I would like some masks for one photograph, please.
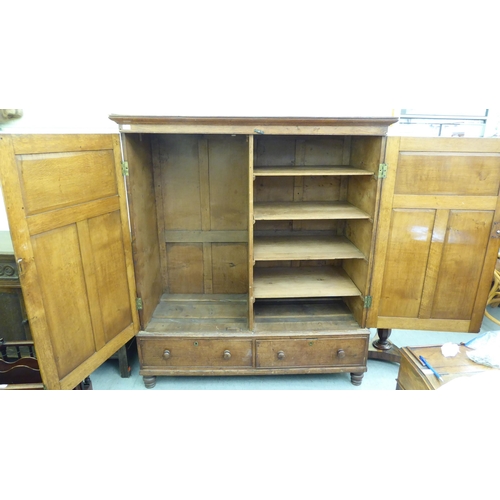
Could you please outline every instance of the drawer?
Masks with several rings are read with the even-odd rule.
[[[222,339],[199,339],[195,338],[187,339],[170,338],[158,339],[138,339],[139,353],[142,367],[210,367],[214,368],[239,367],[253,367],[252,340]]]
[[[368,337],[354,338],[346,338],[331,338],[319,339],[315,338],[293,339],[260,340],[256,341],[256,367],[261,368],[273,368],[339,366],[365,365],[367,357]]]

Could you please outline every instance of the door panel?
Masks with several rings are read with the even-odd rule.
[[[375,250],[375,266],[371,284],[372,306],[368,313],[367,327],[479,332],[498,251],[499,241],[493,227],[500,222],[499,198],[500,176],[500,139],[479,139],[407,138],[389,137],[387,145],[388,176],[383,182],[378,229]]]
[[[379,314],[383,316],[395,316],[414,318],[418,317],[432,237],[435,215],[435,210],[400,210],[393,211],[392,222],[389,237]]]
[[[443,251],[432,311],[432,317],[444,319],[452,318],[465,320],[471,317],[488,243],[493,216],[493,212],[473,211],[451,211]]]
[[[500,178],[500,170],[498,166],[499,154],[461,153],[453,152],[441,153],[407,152],[401,154],[397,175],[396,194],[407,194],[450,195],[454,196],[461,195],[496,196],[498,192],[498,186]]]
[[[100,306],[107,343],[113,338],[113,334],[126,328],[133,320],[129,303],[126,268],[126,261],[123,251],[123,236],[120,221],[120,213],[117,211],[88,220],[91,248],[94,259],[94,267]],[[113,290],[113,294],[108,294],[106,290]]]
[[[0,140],[0,170],[15,254],[20,264],[20,278],[33,337],[44,383],[48,389],[72,389],[130,339],[139,330],[135,299],[135,286],[125,192],[121,176],[119,138],[115,135],[56,135],[26,136],[2,136]]]
[[[89,310],[83,266],[80,256],[80,248],[77,228],[75,224],[35,236],[32,240],[33,253],[35,257],[38,280],[43,299],[46,321],[59,376],[63,378],[76,367],[95,352],[92,324]],[[36,332],[33,332],[33,337],[37,343]],[[29,301],[26,305],[29,313]]]
[[[17,159],[23,191],[23,198],[28,216],[38,213],[100,199],[115,195],[117,191],[113,150],[102,151],[50,153],[27,155],[19,155]],[[95,178],[101,179],[96,186]],[[84,170],[86,175],[81,175]]]

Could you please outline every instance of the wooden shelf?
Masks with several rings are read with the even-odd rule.
[[[345,165],[339,166],[324,166],[320,165],[316,166],[273,166],[269,167],[255,166],[253,172],[255,176],[322,176],[326,175],[333,176],[365,176],[374,175],[373,172],[366,170]]]
[[[347,331],[351,332],[360,329],[350,310],[341,298],[305,298],[295,299],[260,299],[255,305],[255,331],[260,335],[267,335],[272,336],[274,332],[286,330],[310,336],[313,331],[326,331],[340,333]]]
[[[153,316],[146,326],[145,333],[179,333],[194,332],[198,334],[210,332],[220,332],[222,323],[226,331],[236,332],[245,331],[248,326],[247,316],[248,312],[248,294],[163,294],[159,303],[154,311]]]
[[[362,252],[345,237],[341,236],[321,235],[288,235],[284,236],[256,236],[254,240],[254,259],[257,261],[303,260],[362,259],[365,257]]]
[[[254,298],[289,298],[312,297],[335,297],[360,296],[361,293],[344,271],[340,268],[326,267],[263,268],[254,267]]]
[[[315,220],[338,219],[370,219],[369,215],[348,202],[256,202],[254,205],[254,220]]]

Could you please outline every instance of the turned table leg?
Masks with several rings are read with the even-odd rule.
[[[129,359],[127,351],[127,347],[126,345],[121,348],[120,348],[117,353],[118,356],[120,373],[122,378],[127,378],[131,376],[131,370],[129,362]]]
[[[401,355],[399,348],[393,344],[388,340],[391,333],[391,329],[377,329],[378,339],[377,337],[369,348],[368,355],[368,359],[376,359],[386,361],[400,363]]]
[[[143,379],[144,384],[147,389],[150,389],[155,387],[156,383],[156,376],[144,376]]]

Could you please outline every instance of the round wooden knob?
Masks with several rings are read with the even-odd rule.
[[[277,358],[281,360],[285,358],[285,354],[284,351],[279,351],[277,354]]]
[[[163,359],[168,359],[170,358],[171,354],[169,350],[165,350],[163,354]]]
[[[345,351],[343,349],[339,349],[337,352],[337,357],[340,359],[345,358]]]
[[[231,358],[231,354],[229,350],[225,350],[223,354],[223,358],[227,360]]]

